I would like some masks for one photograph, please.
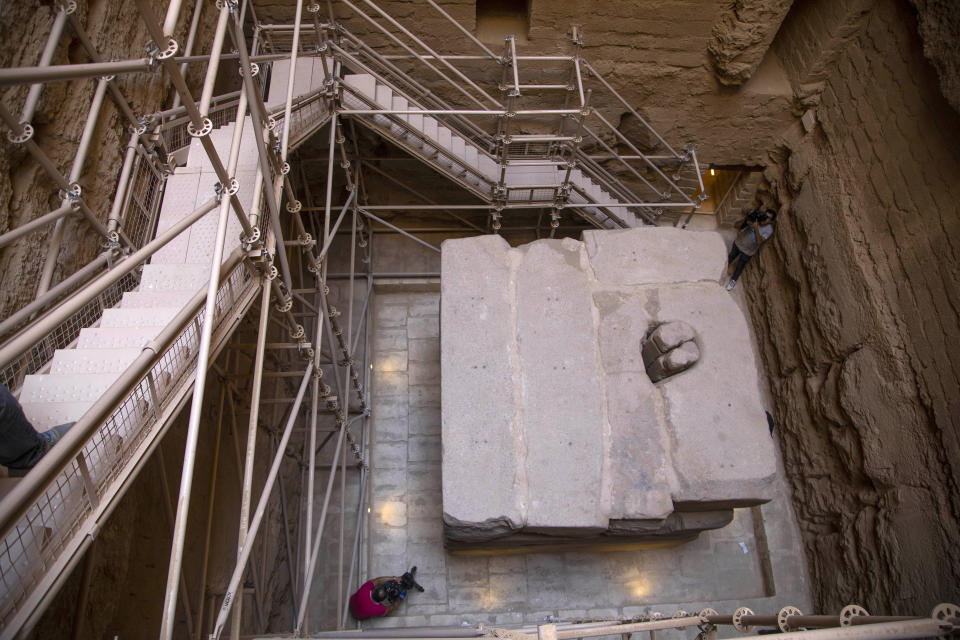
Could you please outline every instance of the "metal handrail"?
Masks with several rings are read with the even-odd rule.
[[[121,278],[91,297],[67,315],[58,316],[59,320],[47,322],[47,331],[42,335],[35,333],[35,340],[30,344],[22,344],[18,353],[8,353],[0,358],[0,381],[11,389],[17,389],[25,377],[42,369],[54,354],[55,349],[66,347],[76,339],[80,330],[98,320],[104,309],[114,306],[125,292],[135,289],[139,283],[139,274],[128,270]],[[164,177],[154,165],[155,158],[143,152],[142,145],[138,145],[136,170],[130,173],[122,210],[123,226],[127,228],[136,248],[144,246],[153,233],[162,200]],[[58,298],[69,295],[58,307],[47,312],[37,323],[56,312],[57,308],[86,290],[86,286],[78,291],[77,286],[85,283],[93,273],[115,257],[111,251],[101,255],[56,286],[0,323],[2,335],[8,333]],[[136,213],[137,221],[132,220]]]
[[[425,106],[432,106],[439,109],[452,110],[451,106],[433,94],[414,79],[358,40],[348,30],[342,29],[347,36],[346,40],[352,44],[356,45],[367,54],[366,59],[380,67],[381,71],[377,72],[356,56],[351,55],[339,46],[333,45],[334,51],[340,54],[339,58],[345,67],[355,71],[355,65],[360,67],[364,72],[372,73],[389,83],[385,76],[398,79],[397,84],[402,88],[402,92],[409,100],[412,96],[415,100],[422,101]],[[448,118],[460,126],[446,125],[458,130],[461,134],[488,149],[492,147],[492,136],[466,117],[457,115],[452,115]]]
[[[5,366],[46,338],[50,331],[62,323],[133,270],[214,208],[220,204],[217,198],[212,199],[174,224],[171,228],[111,269],[97,277],[82,290],[55,308],[0,347],[0,366]]]
[[[52,584],[49,575],[76,556],[74,547],[82,542],[84,527],[91,517],[102,521],[131,469],[140,463],[149,437],[158,435],[162,413],[174,409],[170,393],[176,386],[188,383],[194,370],[206,291],[203,286],[159,335],[146,345],[139,356],[78,421],[64,437],[0,503],[0,529],[4,542],[0,547],[0,638],[12,637],[32,614]],[[226,312],[251,301],[255,282],[251,271],[242,264],[243,253],[237,248],[221,267],[221,286],[218,292],[218,317],[236,324],[241,314]]]

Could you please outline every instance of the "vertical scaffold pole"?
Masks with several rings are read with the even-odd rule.
[[[268,331],[271,292],[272,288],[265,280],[262,285],[257,341],[253,367],[253,378],[251,392],[246,453],[244,463],[240,519],[238,537],[238,560],[245,546],[248,527],[248,520],[252,494],[253,476],[256,448],[257,425],[259,420],[260,400],[262,386],[266,336]],[[231,629],[231,638],[239,638],[242,609],[242,598],[237,598],[234,605]]]

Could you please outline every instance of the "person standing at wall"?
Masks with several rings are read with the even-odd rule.
[[[739,230],[728,257],[727,273],[730,279],[726,287],[727,291],[731,291],[735,287],[736,283],[747,263],[756,253],[761,245],[773,235],[777,213],[771,209],[762,211],[758,208],[749,213],[739,225]]]

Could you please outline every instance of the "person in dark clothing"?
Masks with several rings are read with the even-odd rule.
[[[736,283],[747,263],[756,253],[761,245],[773,235],[777,213],[770,208],[763,212],[758,208],[748,214],[739,226],[740,230],[734,242],[728,257],[727,273],[731,277],[725,289],[729,291],[735,287]]]
[[[19,477],[25,475],[75,423],[62,424],[39,434],[24,414],[20,404],[5,385],[0,384],[0,463],[8,468],[10,476]]]

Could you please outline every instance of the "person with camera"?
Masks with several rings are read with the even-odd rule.
[[[757,208],[750,212],[740,224],[739,231],[731,249],[728,259],[727,274],[731,277],[725,289],[729,291],[735,287],[736,283],[747,263],[756,253],[761,245],[773,235],[777,212],[771,209],[761,210]]]
[[[349,604],[351,613],[355,619],[360,620],[388,615],[394,611],[406,597],[409,589],[415,588],[419,591],[424,591],[423,587],[417,583],[414,577],[416,565],[410,571],[405,573],[400,577],[379,577],[364,583],[350,598]]]

